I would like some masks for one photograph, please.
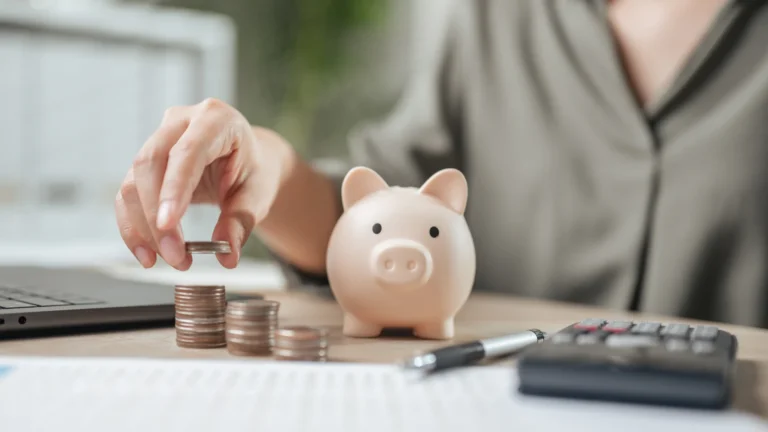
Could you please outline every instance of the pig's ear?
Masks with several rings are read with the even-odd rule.
[[[463,215],[466,207],[468,196],[468,185],[465,176],[459,171],[455,169],[443,169],[430,177],[419,190],[420,193],[434,197],[459,214]]]
[[[390,186],[385,182],[381,176],[371,169],[366,167],[355,167],[347,173],[342,184],[341,190],[342,198],[342,202],[344,210],[349,208],[361,199],[375,192],[386,189]]]

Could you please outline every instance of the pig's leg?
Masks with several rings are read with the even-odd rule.
[[[454,337],[454,319],[451,318],[441,322],[425,324],[415,327],[413,331],[415,336],[426,339],[450,339]]]
[[[380,335],[382,330],[382,327],[362,321],[347,312],[344,316],[343,329],[343,335],[351,337],[376,337]]]

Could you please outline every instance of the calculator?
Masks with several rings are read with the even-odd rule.
[[[527,395],[559,397],[711,409],[724,409],[731,404],[731,387],[734,379],[737,347],[737,337],[717,327],[709,325],[695,326],[678,323],[615,321],[593,318],[573,324],[551,335],[544,341],[525,350],[518,361],[518,392]]]

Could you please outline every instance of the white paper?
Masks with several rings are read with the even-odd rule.
[[[129,2],[99,1],[103,7],[89,7],[97,1],[72,0],[65,3],[82,5],[78,8],[60,7],[63,0],[47,0],[43,9],[25,1],[0,1],[0,120],[0,244],[13,241],[57,241],[64,242],[120,240],[114,216],[114,198],[125,175],[139,149],[160,124],[164,110],[173,105],[197,103],[207,97],[218,97],[231,103],[236,90],[236,29],[231,18],[216,14],[124,4]],[[183,231],[193,238],[208,239],[216,218],[194,205]]]
[[[241,359],[208,361],[204,360],[0,358],[0,415],[3,430],[44,431],[184,431],[358,431],[500,431],[593,432],[598,430],[636,432],[660,431],[735,432],[756,432],[768,430],[765,423],[750,415],[734,412],[714,412],[525,397],[517,394],[514,370],[506,367],[478,367],[458,370],[425,380],[412,379],[394,366],[344,363],[296,363]]]

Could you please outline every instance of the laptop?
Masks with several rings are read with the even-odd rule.
[[[19,267],[0,266],[0,338],[26,337],[120,329],[130,329],[174,325],[174,286],[120,279],[98,271],[81,268],[69,268],[26,266]],[[227,300],[243,298],[264,298],[259,294],[248,295],[227,293]]]

